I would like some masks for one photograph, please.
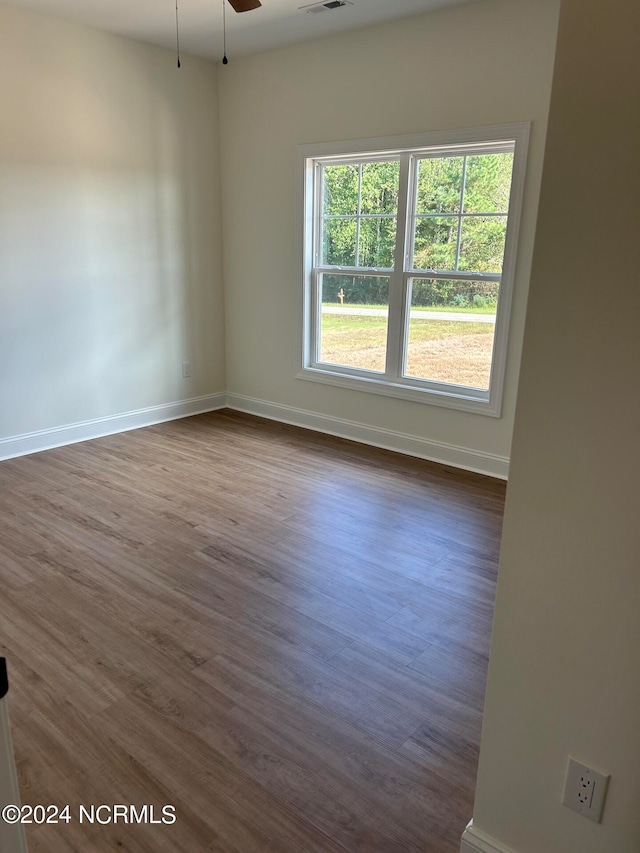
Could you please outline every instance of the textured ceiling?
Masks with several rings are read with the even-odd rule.
[[[263,0],[262,8],[238,15],[227,5],[227,46],[230,55],[248,54],[345,30],[473,1],[469,0],[352,0],[352,5],[317,14],[300,11],[301,6],[309,5],[310,0]],[[169,48],[175,47],[175,0],[11,0],[5,3],[0,0],[0,4],[18,7],[80,23],[113,33]],[[222,0],[179,0],[181,47],[183,53],[219,60],[222,52]]]

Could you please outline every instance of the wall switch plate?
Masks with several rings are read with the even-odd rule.
[[[183,362],[182,365],[182,377],[185,378],[190,378],[191,376],[191,363],[189,362]]]
[[[569,757],[562,800],[563,804],[583,815],[595,821],[600,823],[608,782],[610,777]]]

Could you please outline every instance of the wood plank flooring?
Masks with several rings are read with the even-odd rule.
[[[28,827],[30,853],[129,851],[136,853],[232,853],[457,852],[464,825],[471,818],[505,487],[497,481],[226,411],[174,422],[0,463],[0,651],[9,659],[11,725],[24,804],[70,804],[72,823]],[[174,825],[81,825],[76,818],[79,804],[175,805],[177,819]]]

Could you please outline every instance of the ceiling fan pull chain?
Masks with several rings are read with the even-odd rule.
[[[229,61],[227,57],[226,50],[226,0],[222,0],[223,12],[223,57],[222,61],[223,65],[227,65]]]
[[[181,68],[180,53],[179,27],[179,21],[178,0],[176,0],[176,35],[177,57],[177,66],[179,70]]]

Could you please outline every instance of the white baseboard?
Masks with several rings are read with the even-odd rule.
[[[513,849],[500,843],[474,827],[473,821],[471,821],[466,828],[462,838],[460,853],[516,853]]]
[[[211,395],[150,407],[120,414],[6,438],[0,440],[0,461],[15,457],[139,428],[223,408],[227,405],[225,392]]]
[[[507,479],[509,460],[505,457],[483,453],[472,449],[430,440],[411,435],[370,426],[349,420],[327,416],[305,410],[273,403],[236,394],[227,394],[227,406],[231,409],[341,437],[420,458],[502,479]]]
[[[265,418],[329,434],[431,461],[503,479],[507,479],[509,460],[505,457],[483,453],[472,449],[430,440],[390,430],[386,430],[349,420],[333,417],[240,395],[220,393],[189,399],[40,431],[0,439],[0,461],[20,456],[202,413],[218,410],[226,407]]]

